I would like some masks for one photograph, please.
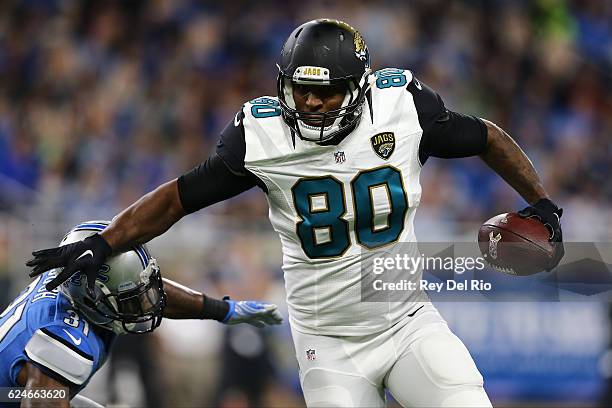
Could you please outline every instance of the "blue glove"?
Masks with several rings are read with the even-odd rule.
[[[224,297],[223,300],[229,303],[229,310],[222,323],[231,325],[243,323],[247,323],[259,328],[263,328],[267,325],[278,325],[282,323],[283,319],[282,315],[277,309],[277,305],[269,303],[257,301],[236,301],[232,300],[228,297]]]

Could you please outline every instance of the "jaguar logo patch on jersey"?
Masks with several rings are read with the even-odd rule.
[[[391,156],[394,151],[395,147],[395,138],[393,132],[384,132],[375,135],[371,137],[371,144],[374,151],[381,159],[387,160]]]

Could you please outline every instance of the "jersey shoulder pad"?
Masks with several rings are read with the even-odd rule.
[[[413,73],[407,69],[389,67],[387,68],[383,68],[372,73],[369,78],[372,90],[405,90],[408,84],[412,82],[414,78]]]
[[[35,363],[56,374],[63,378],[71,384],[80,385],[86,382],[93,375],[95,361],[99,352],[92,338],[95,334],[92,330],[87,336],[78,328],[74,328],[65,324],[55,323],[36,330],[26,345],[25,350],[27,357]]]
[[[243,106],[243,113],[245,118],[262,119],[281,117],[281,111],[280,104],[277,97],[267,96],[262,96],[246,102]]]
[[[398,68],[383,68],[371,74],[369,78],[371,94],[371,106],[375,122],[380,123],[394,123],[406,116],[411,114],[411,99],[410,94],[407,90],[409,85],[413,82],[414,77],[411,71]]]
[[[252,100],[246,103],[243,107],[243,122],[246,148],[245,161],[247,164],[276,158],[289,154],[293,151],[293,143],[289,127],[285,125],[282,115],[280,104],[277,97],[264,96]]]

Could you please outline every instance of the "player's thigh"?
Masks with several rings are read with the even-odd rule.
[[[483,386],[483,379],[466,347],[445,325],[440,325],[438,329],[432,331],[415,341],[400,357],[389,373],[385,382],[387,387],[396,400],[404,407],[492,407]]]
[[[309,370],[301,375],[301,384],[307,407],[385,407],[385,402],[384,391],[382,387],[378,387],[363,377],[342,372],[319,368]]]
[[[292,334],[296,351],[296,356],[300,369],[300,379],[306,403],[308,407],[383,407],[385,402],[381,376],[380,382],[370,378],[372,374],[368,369],[373,365],[364,360],[366,347],[362,344],[363,338],[345,338],[330,336],[306,334],[292,329]]]

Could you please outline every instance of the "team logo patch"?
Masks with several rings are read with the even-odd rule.
[[[345,154],[343,151],[338,151],[334,153],[334,157],[335,161],[336,164],[340,164],[344,163],[346,159]]]
[[[312,361],[314,361],[316,358],[315,350],[313,349],[308,349],[310,350],[306,350],[306,354],[307,360]]]
[[[395,138],[393,132],[384,132],[375,135],[371,137],[371,144],[374,151],[381,159],[387,160],[391,156],[394,151],[395,147]]]
[[[355,30],[354,32],[354,36],[355,56],[359,59],[363,61],[367,61],[367,48],[365,42],[359,32]]]
[[[355,56],[362,61],[368,63],[368,52],[367,47],[363,38],[359,32],[354,28],[348,24],[342,21],[329,19],[321,19],[317,21],[324,22],[331,22],[345,29],[353,34],[353,40],[355,51]]]

